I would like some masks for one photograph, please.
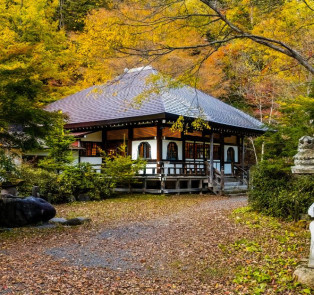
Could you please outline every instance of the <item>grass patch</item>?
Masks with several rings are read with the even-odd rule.
[[[233,210],[232,217],[235,222],[247,227],[251,230],[245,239],[240,239],[231,245],[219,245],[223,252],[229,257],[233,256],[235,261],[239,261],[236,274],[233,281],[236,285],[236,290],[241,294],[313,294],[314,291],[300,284],[294,280],[293,273],[300,259],[308,257],[310,234],[306,226],[290,222],[284,222],[276,218],[264,216],[253,211],[248,207]]]

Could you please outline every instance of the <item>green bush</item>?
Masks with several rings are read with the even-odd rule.
[[[19,170],[19,177],[25,181],[23,185],[19,189],[20,195],[25,196],[30,195],[33,186],[39,186],[41,197],[52,203],[63,203],[75,201],[80,194],[86,194],[93,200],[103,199],[110,194],[110,190],[112,187],[111,183],[104,178],[100,173],[96,173],[90,164],[82,163],[77,165],[68,167],[60,174],[39,168],[34,168],[28,165],[22,165]]]
[[[117,155],[113,158],[104,156],[104,162],[101,173],[97,173],[89,163],[80,163],[76,165],[71,165],[65,166],[61,172],[56,170],[50,169],[35,168],[28,165],[23,165],[19,168],[17,173],[19,177],[25,181],[23,185],[19,189],[20,195],[25,196],[30,195],[33,186],[39,186],[41,197],[52,203],[64,203],[78,200],[79,195],[84,194],[88,196],[91,200],[100,200],[113,195],[114,187],[119,183],[129,183],[135,180],[133,177],[139,170],[144,168],[146,162],[142,160],[133,161],[130,156]]]
[[[288,164],[283,161],[268,160],[261,163],[252,171],[251,178],[251,189],[249,192],[249,202],[254,210],[273,216],[288,219],[298,220],[300,218],[300,214],[306,213],[309,207],[314,201],[314,181],[312,176],[308,175],[293,175]]]
[[[96,200],[103,199],[111,195],[114,186],[113,182],[102,174],[95,172],[91,165],[87,163],[80,163],[79,165],[67,167],[59,176],[60,195],[67,196],[77,198],[81,194],[85,194],[89,196],[92,200]]]
[[[18,188],[19,194],[22,196],[30,196],[33,186],[39,186],[40,190],[40,196],[45,199],[51,202],[57,203],[62,202],[62,196],[60,201],[59,199],[60,195],[59,193],[60,189],[58,181],[58,176],[56,173],[52,172],[39,168],[33,168],[32,166],[24,164],[19,168],[18,173],[19,177],[24,180],[23,185]]]
[[[16,172],[17,168],[14,162],[14,158],[13,155],[10,155],[6,154],[4,150],[0,148],[0,182],[5,182],[10,181],[14,178],[16,178]]]

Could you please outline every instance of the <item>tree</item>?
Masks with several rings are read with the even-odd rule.
[[[73,80],[69,73],[73,70],[73,60],[71,48],[64,31],[59,31],[57,24],[53,19],[57,5],[57,1],[38,0],[40,1],[28,0],[19,2],[0,0],[0,130],[0,144],[7,148],[18,147],[24,149],[34,148],[39,145],[38,139],[45,137],[58,115],[44,110],[44,104],[65,94]]]
[[[64,30],[64,28],[68,31],[83,31],[85,23],[85,19],[87,15],[91,10],[99,8],[105,8],[109,9],[112,4],[110,0],[59,0],[59,5],[57,11],[59,22],[59,28]]]
[[[74,138],[69,134],[69,131],[65,130],[64,127],[65,122],[64,122],[63,118],[58,118],[57,123],[53,127],[48,135],[45,140],[45,143],[49,149],[49,154],[45,159],[40,161],[39,166],[45,169],[58,173],[58,174],[73,162],[73,157],[72,152],[69,146],[74,142]]]
[[[214,0],[166,1],[162,0],[152,3],[146,1],[142,2],[134,1],[131,14],[129,7],[132,3],[128,3],[128,7],[121,5],[120,10],[117,14],[118,18],[108,30],[112,31],[119,27],[116,32],[117,38],[106,40],[119,52],[128,55],[134,55],[153,59],[162,56],[179,51],[194,51],[196,55],[202,56],[201,60],[206,60],[216,51],[226,44],[240,41],[244,47],[252,43],[293,59],[297,64],[302,65],[309,73],[314,73],[313,65],[311,61],[313,49],[310,41],[313,37],[312,22],[313,13],[303,1],[286,1],[282,0],[274,1],[266,1],[244,0],[238,1],[230,0],[222,1]],[[131,34],[121,42],[120,38],[121,34],[118,30],[125,31],[126,26]],[[189,39],[188,31],[196,33],[198,37],[185,42]],[[177,38],[172,38],[175,34]]]

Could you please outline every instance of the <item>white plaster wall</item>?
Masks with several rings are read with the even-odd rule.
[[[132,159],[135,160],[138,158],[138,148],[140,144],[140,143],[145,142],[149,143],[151,147],[151,159],[157,160],[157,140],[134,140],[136,141],[132,141]]]
[[[79,152],[77,151],[72,151],[73,159],[74,157],[73,165],[74,165],[78,164],[79,160]]]
[[[93,168],[99,172],[100,172],[102,162],[102,158],[100,157],[81,157],[80,160],[81,163],[89,163],[91,164]]]
[[[98,142],[102,142],[102,131],[96,131],[98,132],[94,132],[86,135],[86,137],[84,137],[80,140],[83,141],[87,141]]]
[[[49,150],[47,149],[45,150],[36,150],[25,152],[24,155],[29,156],[48,156]]]
[[[182,141],[166,140],[162,140],[162,158],[163,160],[167,160],[167,148],[169,143],[171,142],[175,142],[177,144],[178,148],[178,160],[182,160]]]
[[[90,163],[92,165],[98,165],[102,164],[102,157],[81,157],[80,159],[81,163]]]

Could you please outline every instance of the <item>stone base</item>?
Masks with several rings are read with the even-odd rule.
[[[297,281],[311,288],[314,288],[314,268],[312,268],[308,267],[308,261],[306,262],[302,262],[297,268],[294,273],[294,277],[298,280]]]
[[[314,167],[312,166],[292,166],[291,169],[292,173],[297,174],[314,174]]]

